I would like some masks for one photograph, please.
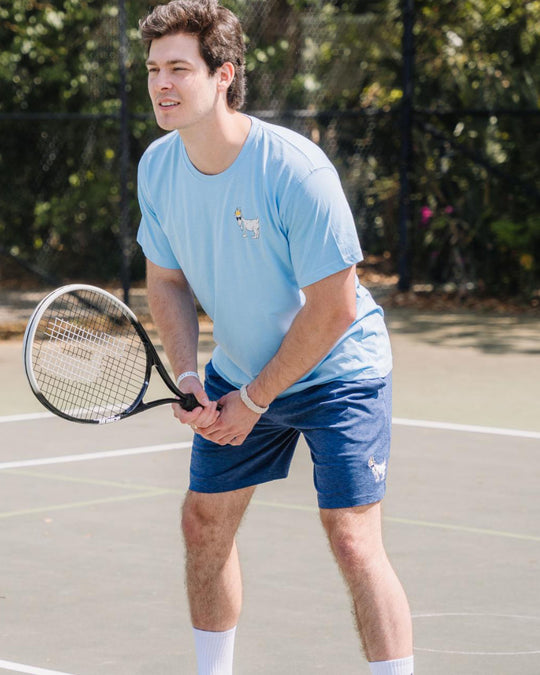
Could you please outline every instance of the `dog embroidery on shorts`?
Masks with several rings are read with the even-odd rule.
[[[385,479],[386,474],[387,464],[386,460],[379,464],[375,462],[374,456],[371,456],[368,462],[368,464],[375,478],[375,482],[380,483]]]
[[[252,239],[258,239],[260,236],[260,227],[259,218],[253,219],[246,219],[242,216],[242,212],[240,208],[237,208],[235,212],[236,221],[242,232],[242,237],[247,238],[248,232],[252,232]]]

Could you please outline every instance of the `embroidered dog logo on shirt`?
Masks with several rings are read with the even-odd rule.
[[[386,474],[387,464],[386,460],[379,464],[375,462],[373,455],[369,459],[368,464],[374,476],[376,483],[382,482],[385,478]]]
[[[246,219],[242,216],[242,212],[240,208],[237,208],[235,212],[236,220],[242,232],[242,237],[247,238],[249,232],[253,233],[251,239],[258,239],[260,235],[260,227],[259,218],[253,219]]]

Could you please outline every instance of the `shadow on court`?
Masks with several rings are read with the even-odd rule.
[[[466,316],[413,314],[394,309],[387,314],[395,356],[393,453],[384,512],[386,547],[409,596],[414,618],[417,674],[537,675],[540,671],[540,547],[538,486],[539,482],[540,421],[537,409],[540,362],[537,345],[539,322]],[[157,409],[123,422],[99,427],[73,424],[45,415],[23,379],[20,339],[0,343],[0,547],[0,672],[82,675],[166,675],[195,673],[190,623],[183,587],[183,552],[179,535],[178,513],[188,477],[190,432],[174,421],[168,408]],[[367,674],[350,617],[349,602],[319,525],[308,450],[301,442],[288,479],[259,487],[240,531],[239,547],[244,569],[245,604],[236,642],[237,675]],[[204,333],[202,363],[208,356],[212,335]]]
[[[471,347],[488,354],[521,354],[540,355],[540,344],[538,332],[540,320],[528,317],[487,315],[479,316],[469,312],[438,314],[431,312],[420,312],[414,313],[406,309],[392,309],[391,314],[391,327],[395,334],[411,335],[421,342],[433,345],[455,347]]]

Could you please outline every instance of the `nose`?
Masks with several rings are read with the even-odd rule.
[[[165,71],[161,71],[160,73],[156,74],[152,81],[152,88],[157,91],[166,91],[172,89],[172,84],[168,75]]]

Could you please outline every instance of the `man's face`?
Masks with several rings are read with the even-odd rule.
[[[169,131],[176,129],[182,131],[208,119],[215,110],[217,99],[217,90],[218,74],[210,75],[206,64],[200,53],[198,39],[192,35],[180,33],[152,40],[147,61],[148,79],[148,88],[157,122],[162,129]]]

